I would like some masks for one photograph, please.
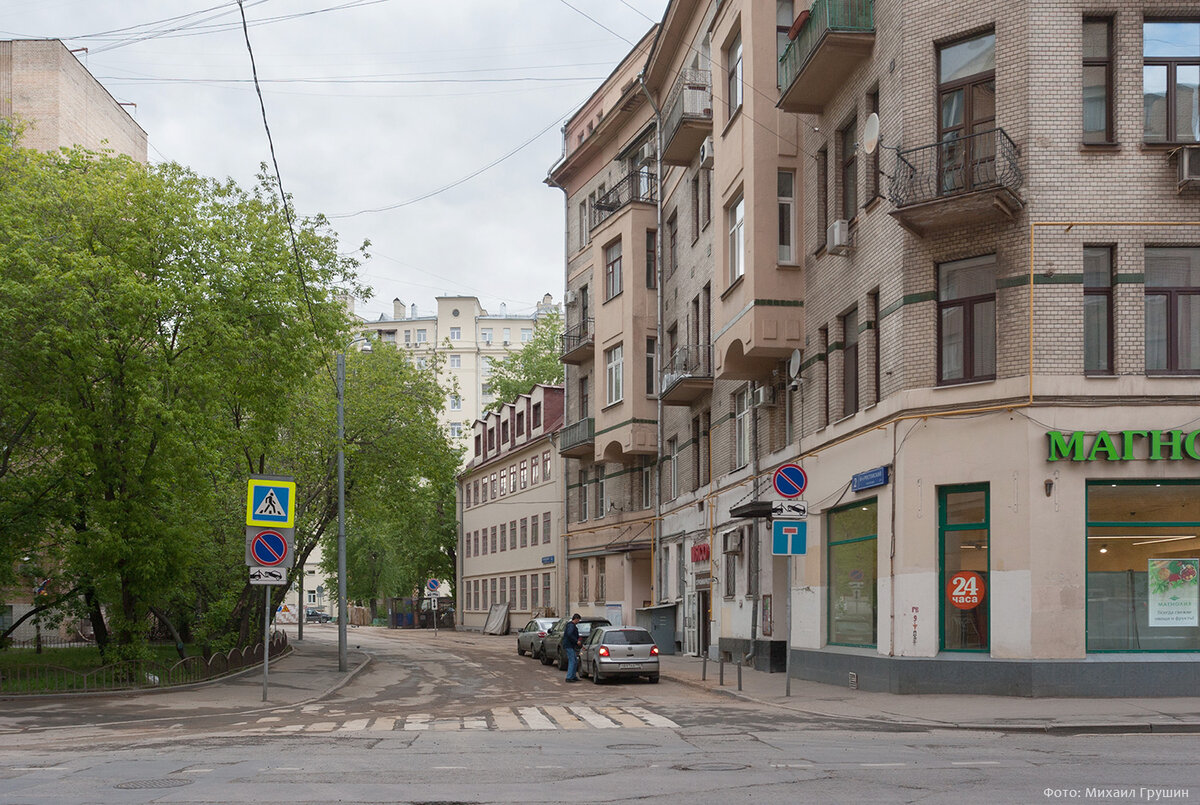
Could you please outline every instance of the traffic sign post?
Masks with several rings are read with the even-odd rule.
[[[773,477],[773,486],[776,492],[784,498],[791,499],[798,498],[806,489],[808,480],[805,472],[799,465],[792,463],[787,463],[775,470]]]
[[[773,520],[772,525],[772,554],[789,556],[806,554],[806,545],[807,523],[802,520]]]

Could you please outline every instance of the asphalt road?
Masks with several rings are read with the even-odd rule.
[[[466,634],[351,630],[352,661],[369,654],[371,660],[349,683],[326,695],[279,689],[290,704],[256,703],[235,685],[253,686],[253,678],[184,694],[0,702],[0,803],[471,802],[816,802],[1029,803],[1059,801],[1164,801],[1163,791],[1200,800],[1200,774],[1195,764],[1200,735],[1057,736],[940,730],[850,729],[834,720],[761,706],[668,681],[565,685],[561,672],[515,653],[515,639]],[[337,629],[310,625],[305,628],[305,644],[332,647]]]

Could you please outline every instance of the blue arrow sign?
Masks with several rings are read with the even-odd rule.
[[[270,530],[265,530],[258,533],[254,538],[251,545],[251,552],[255,560],[262,566],[277,566],[286,560],[288,552],[287,542],[281,533]]]

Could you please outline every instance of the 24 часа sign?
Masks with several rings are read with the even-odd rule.
[[[1158,460],[1181,461],[1185,459],[1200,461],[1200,431],[1168,430],[1125,430],[1116,432],[1100,431],[1093,434],[1083,431],[1048,431],[1048,461],[1068,460],[1073,461],[1093,461],[1100,460],[1113,461]]]

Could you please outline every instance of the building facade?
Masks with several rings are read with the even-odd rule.
[[[475,630],[482,629],[493,607],[506,604],[509,627],[519,630],[531,617],[564,613],[562,563],[563,489],[561,463],[555,444],[563,424],[563,389],[558,386],[538,385],[525,394],[473,422],[468,464],[459,478],[457,497],[460,528],[458,553],[459,573],[456,581],[457,611],[459,627]]]
[[[568,123],[563,159],[550,175],[567,193],[568,221],[579,221],[568,249],[567,335],[595,318],[591,349],[566,341],[568,416],[596,416],[592,462],[604,457],[600,418],[610,401],[577,384],[611,366],[609,342],[658,332],[657,453],[650,586],[655,607],[673,608],[678,646],[822,681],[897,692],[961,691],[1037,695],[1149,695],[1192,690],[1199,675],[1200,435],[1194,414],[1200,381],[1200,150],[1200,17],[1186,4],[902,4],[889,0],[753,3],[671,2],[660,24],[599,91],[585,108]],[[616,216],[634,232],[656,228],[657,322],[631,320],[618,337],[601,331],[597,306],[579,307],[581,281],[605,289]],[[788,462],[805,470],[807,518],[788,526],[806,537],[775,556],[772,474]],[[627,168],[639,141],[654,142],[656,182],[643,199],[611,198],[612,172]],[[652,104],[612,103],[630,77]],[[639,277],[636,259],[623,263],[625,284]]]
[[[107,150],[126,155],[139,162],[147,161],[147,134],[95,78],[73,53],[59,40],[0,40],[0,117],[19,119],[25,126],[21,142],[26,147],[47,151],[64,147],[79,146],[98,151]]]

